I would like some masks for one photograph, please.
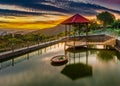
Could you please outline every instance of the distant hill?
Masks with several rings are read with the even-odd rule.
[[[63,25],[58,25],[56,26],[51,28],[47,28],[34,31],[31,32],[34,33],[39,34],[37,33],[43,34],[56,35],[60,33],[65,31],[65,26]]]
[[[36,30],[24,30],[12,29],[0,29],[0,36],[3,36],[9,34],[24,34],[22,35],[30,33]]]
[[[55,35],[56,35],[60,33],[65,31],[65,26],[63,25],[57,25],[57,26],[50,28],[41,29],[37,30],[25,30],[11,29],[0,29],[0,37],[1,35],[12,34],[24,34],[22,35],[26,34],[30,34],[32,33],[39,34],[39,33],[42,34]]]

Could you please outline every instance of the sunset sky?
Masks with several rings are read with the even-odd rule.
[[[104,11],[108,11],[112,13],[117,17],[115,18],[120,18],[120,0],[0,0],[0,29],[40,29],[45,28],[52,27],[60,23],[61,22],[65,19],[76,13],[78,13],[90,19],[95,18],[95,14],[96,15],[100,12]]]

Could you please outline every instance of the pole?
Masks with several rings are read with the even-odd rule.
[[[86,31],[86,44],[88,48],[87,40],[88,41],[87,39],[88,35],[88,23],[86,23],[87,28]]]

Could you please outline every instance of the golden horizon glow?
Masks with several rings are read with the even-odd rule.
[[[1,17],[0,16],[0,20],[3,20],[1,21],[0,22],[0,28],[3,29],[27,29],[32,30],[37,29],[41,29],[53,27],[59,24],[65,19],[68,17],[66,16],[62,16],[48,15],[44,15],[42,16],[32,16],[18,17],[11,16],[3,17],[5,16]]]
[[[54,15],[43,15],[41,16],[25,16],[21,17],[13,16],[1,16],[0,19],[0,29],[9,29],[24,30],[35,30],[39,29],[50,28],[55,26],[59,24],[63,21],[73,15],[62,16]],[[82,15],[85,17],[89,19],[90,20],[96,19],[96,16],[86,16]],[[120,15],[119,14],[115,14],[114,12],[114,14],[117,20],[119,17],[120,19]],[[100,10],[99,12],[101,12]]]

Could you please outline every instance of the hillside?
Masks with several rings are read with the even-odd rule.
[[[64,25],[60,25],[50,28],[48,28],[36,30],[19,30],[15,29],[17,30],[13,29],[0,29],[0,35],[4,35],[12,33],[13,34],[24,34],[22,35],[27,34],[32,34],[30,33],[40,34],[38,33],[42,34],[55,35],[56,35],[60,33],[65,31],[65,29]]]
[[[59,25],[51,28],[47,28],[34,31],[31,33],[39,33],[43,34],[56,35],[60,33],[65,31],[65,29],[64,25]]]

